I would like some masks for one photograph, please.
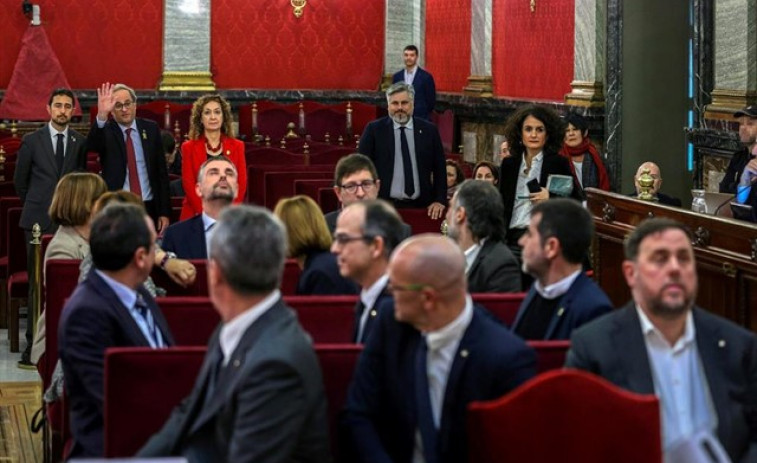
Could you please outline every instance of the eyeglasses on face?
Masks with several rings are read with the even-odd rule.
[[[376,180],[365,180],[359,183],[350,183],[339,185],[342,189],[349,193],[355,193],[359,186],[365,192],[371,191],[376,185]]]
[[[134,104],[134,102],[130,100],[128,100],[124,102],[123,103],[119,102],[114,105],[115,110],[127,110],[131,108]]]
[[[372,235],[362,235],[352,236],[345,234],[340,233],[333,236],[333,241],[339,245],[342,246],[354,241],[362,241],[369,242],[376,238]]]

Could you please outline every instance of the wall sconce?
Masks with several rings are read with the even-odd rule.
[[[307,0],[290,0],[290,3],[293,8],[293,13],[296,18],[300,18],[303,14],[305,5],[307,4]]]

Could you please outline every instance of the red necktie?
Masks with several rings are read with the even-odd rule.
[[[126,146],[127,162],[130,190],[137,195],[141,197],[142,193],[137,170],[136,156],[135,151],[131,137],[132,128],[126,128],[126,141],[125,139]]]

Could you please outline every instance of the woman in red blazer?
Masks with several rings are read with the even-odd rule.
[[[189,140],[183,143],[181,148],[182,164],[182,183],[185,193],[180,220],[188,219],[202,212],[202,203],[195,187],[200,167],[209,158],[222,155],[230,159],[237,169],[239,190],[234,203],[240,203],[245,199],[247,184],[247,174],[244,149],[244,143],[234,138],[230,104],[221,96],[217,94],[208,94],[199,98],[193,105],[190,122]]]

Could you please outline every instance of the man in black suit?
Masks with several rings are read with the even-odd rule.
[[[641,187],[639,183],[639,179],[644,170],[648,170],[654,181],[652,188],[651,193],[659,204],[675,207],[682,207],[682,203],[680,199],[665,194],[659,191],[663,181],[659,167],[656,163],[647,161],[641,164],[638,169],[634,178],[635,191],[628,196],[637,197],[641,191]]]
[[[381,183],[373,163],[368,157],[359,153],[353,153],[340,159],[335,166],[334,185],[333,189],[343,208],[324,214],[328,226],[331,233],[335,232],[338,217],[341,211],[348,206],[358,201],[367,200],[374,200],[378,197],[378,193]],[[412,233],[410,225],[402,222],[402,239],[409,237]]]
[[[574,329],[612,310],[612,304],[602,289],[584,273],[583,264],[587,257],[594,231],[591,214],[576,201],[563,198],[556,198],[539,203],[532,209],[529,226],[518,242],[522,247],[523,270],[535,279],[520,307],[512,328],[515,333],[527,340],[568,340]]]
[[[479,180],[466,180],[458,188],[450,202],[446,218],[448,229],[448,236],[456,242],[465,256],[469,293],[502,292],[521,292],[521,275],[518,261],[504,242],[506,231],[504,221],[504,208],[499,190],[490,183]]]
[[[141,197],[149,214],[155,222],[157,230],[161,232],[168,226],[171,209],[169,191],[169,180],[160,132],[156,123],[145,119],[136,118],[137,97],[133,89],[122,84],[113,85],[106,83],[97,89],[98,99],[98,113],[87,137],[88,149],[99,154],[103,177],[110,191],[125,189],[134,193]],[[112,114],[113,120],[107,118]]]
[[[320,367],[309,338],[302,330],[293,311],[283,301],[279,290],[286,254],[286,239],[283,225],[266,209],[246,205],[229,207],[222,214],[214,229],[210,244],[208,270],[209,295],[223,321],[210,340],[207,354],[191,394],[171,415],[164,426],[139,452],[140,457],[183,456],[191,462],[330,462],[326,399]]]
[[[463,255],[455,244],[445,237],[430,234],[413,237],[403,242],[393,253],[389,267],[389,287],[394,297],[394,304],[382,307],[360,359],[350,387],[342,421],[346,461],[409,463],[415,461],[458,463],[467,462],[466,410],[470,402],[499,398],[534,375],[536,364],[535,354],[524,342],[473,304],[466,290]]]
[[[368,337],[378,312],[378,308],[384,300],[391,300],[391,296],[386,289],[388,281],[387,269],[390,255],[395,248],[402,240],[402,222],[395,209],[383,200],[369,200],[354,203],[342,210],[338,219],[331,250],[337,257],[337,261],[341,275],[354,281],[361,287],[360,297],[355,310],[355,322],[352,339],[356,343],[364,343]]]
[[[93,222],[90,235],[90,245],[93,267],[85,280],[79,284],[64,307],[59,324],[59,354],[65,378],[66,399],[70,412],[71,431],[74,443],[69,457],[103,457],[103,380],[104,356],[107,348],[139,346],[156,348],[172,346],[174,342],[167,324],[154,300],[143,286],[153,267],[156,235],[152,221],[141,207],[128,204],[113,204],[105,208]]]
[[[27,268],[33,268],[32,237],[32,226],[38,223],[43,234],[53,234],[56,230],[58,225],[52,222],[48,212],[56,186],[61,177],[70,172],[86,170],[86,154],[85,137],[68,126],[75,106],[74,94],[68,89],[58,88],[53,91],[49,99],[47,110],[50,116],[50,121],[38,130],[25,136],[17,154],[17,161],[14,176],[14,185],[23,205],[19,226],[24,229],[27,246]],[[22,368],[35,368],[30,359],[32,340],[32,324],[29,318],[26,331],[27,345],[18,364]],[[30,302],[32,288],[30,284]]]
[[[201,197],[203,213],[170,226],[166,230],[162,239],[161,248],[169,254],[166,258],[177,257],[184,259],[207,259],[207,244],[210,238],[211,232],[222,211],[230,205],[237,194],[238,186],[236,166],[225,156],[219,156],[208,159],[201,165],[196,186],[196,192]]]
[[[434,109],[436,100],[436,95],[435,82],[433,76],[427,71],[421,68],[417,65],[418,55],[418,48],[414,45],[407,45],[403,51],[403,60],[405,65],[404,69],[399,71],[393,75],[392,83],[403,82],[413,86],[416,95],[415,102],[415,116],[427,120],[431,120],[430,116]]]
[[[694,305],[698,283],[691,234],[685,226],[672,220],[655,218],[641,223],[626,240],[622,270],[632,295],[632,301],[625,307],[602,317],[576,330],[573,334],[565,366],[586,370],[603,377],[618,386],[636,393],[657,395],[660,401],[663,447],[666,454],[671,454],[680,444],[695,440],[703,433],[717,439],[734,462],[757,462],[757,335]],[[713,461],[709,457],[698,461]]]
[[[366,126],[359,143],[359,152],[369,157],[376,167],[381,182],[378,197],[394,202],[396,208],[428,208],[428,215],[434,219],[441,219],[446,203],[446,173],[444,152],[438,130],[434,125],[413,115],[414,107],[414,92],[413,87],[404,83],[395,83],[386,90],[389,116],[371,122]]]

